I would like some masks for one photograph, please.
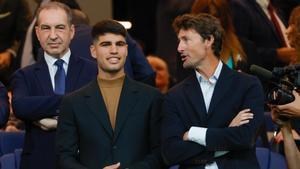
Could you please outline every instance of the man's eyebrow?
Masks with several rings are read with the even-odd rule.
[[[112,44],[112,42],[110,41],[102,41],[104,42],[100,42],[99,45],[108,44]]]

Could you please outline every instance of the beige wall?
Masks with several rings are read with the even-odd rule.
[[[91,24],[94,24],[99,21],[103,19],[113,18],[112,17],[112,0],[77,0],[77,1],[80,5],[83,11],[87,13],[90,19]]]
[[[99,21],[103,19],[112,18],[112,0],[77,0],[77,1],[80,5],[83,11],[88,14],[89,18],[92,25]],[[36,4],[35,4],[34,0],[26,0],[28,1],[32,11],[36,8]]]

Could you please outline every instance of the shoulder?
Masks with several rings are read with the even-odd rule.
[[[87,71],[87,70],[90,71],[96,71],[97,73],[97,65],[96,61],[91,60],[83,57],[81,56],[73,55],[72,53],[71,57],[75,57],[73,59],[76,61],[74,62],[75,61],[70,61],[71,64],[74,64],[70,66],[75,66],[79,67],[77,66],[82,65],[84,69],[82,70]]]
[[[188,86],[194,86],[194,87],[198,85],[195,74],[193,74],[189,76],[183,80],[182,81],[171,88],[169,90],[167,93],[168,96],[177,95],[181,94]]]
[[[45,65],[44,65],[39,62],[38,62],[36,63],[35,63],[31,65],[26,66],[26,67],[18,69],[14,74],[32,74],[33,71],[37,69],[39,69],[44,66],[47,67],[46,63]]]
[[[65,98],[73,98],[71,99],[79,98],[87,96],[90,96],[91,92],[92,93],[97,91],[94,91],[98,89],[98,86],[96,78],[95,79],[88,83],[82,87],[66,95]]]
[[[126,77],[126,80],[129,85],[131,85],[131,89],[132,87],[133,89],[143,93],[143,94],[152,95],[161,95],[160,91],[158,89],[151,86],[138,81],[134,80],[129,77]]]
[[[233,74],[234,78],[241,82],[241,83],[254,84],[260,84],[260,82],[258,78],[257,77],[247,73],[235,71],[232,72],[234,72]]]
[[[235,92],[242,94],[240,93],[249,93],[247,92],[256,93],[261,93],[259,94],[263,95],[263,89],[262,85],[260,81],[257,77],[246,73],[234,71],[232,78],[231,87],[232,89],[233,87]]]

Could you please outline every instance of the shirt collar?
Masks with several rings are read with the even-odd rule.
[[[208,80],[209,83],[214,84],[216,83],[220,75],[223,65],[222,61],[219,60],[219,62],[217,68],[216,68],[214,73]],[[196,76],[199,82],[200,83],[206,81],[207,81],[199,72],[195,71],[196,72]]]
[[[49,55],[45,52],[44,51],[44,56],[47,64],[53,66],[56,61],[57,59],[58,61],[58,59]],[[65,62],[64,63],[68,65],[71,53],[70,49],[69,49],[66,54],[62,57],[59,59],[61,59]]]
[[[270,2],[270,0],[256,0],[256,1],[262,9],[267,9],[268,6]]]

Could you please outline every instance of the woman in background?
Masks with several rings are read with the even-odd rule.
[[[223,40],[221,55],[221,60],[229,66],[230,68],[247,72],[249,71],[249,66],[246,66],[245,63],[249,64],[247,60],[247,56],[244,50],[240,41],[235,33],[234,27],[232,22],[232,18],[229,6],[227,0],[195,0],[191,10],[191,13],[195,14],[202,13],[207,13],[219,18],[221,24],[225,31],[224,35]]]

